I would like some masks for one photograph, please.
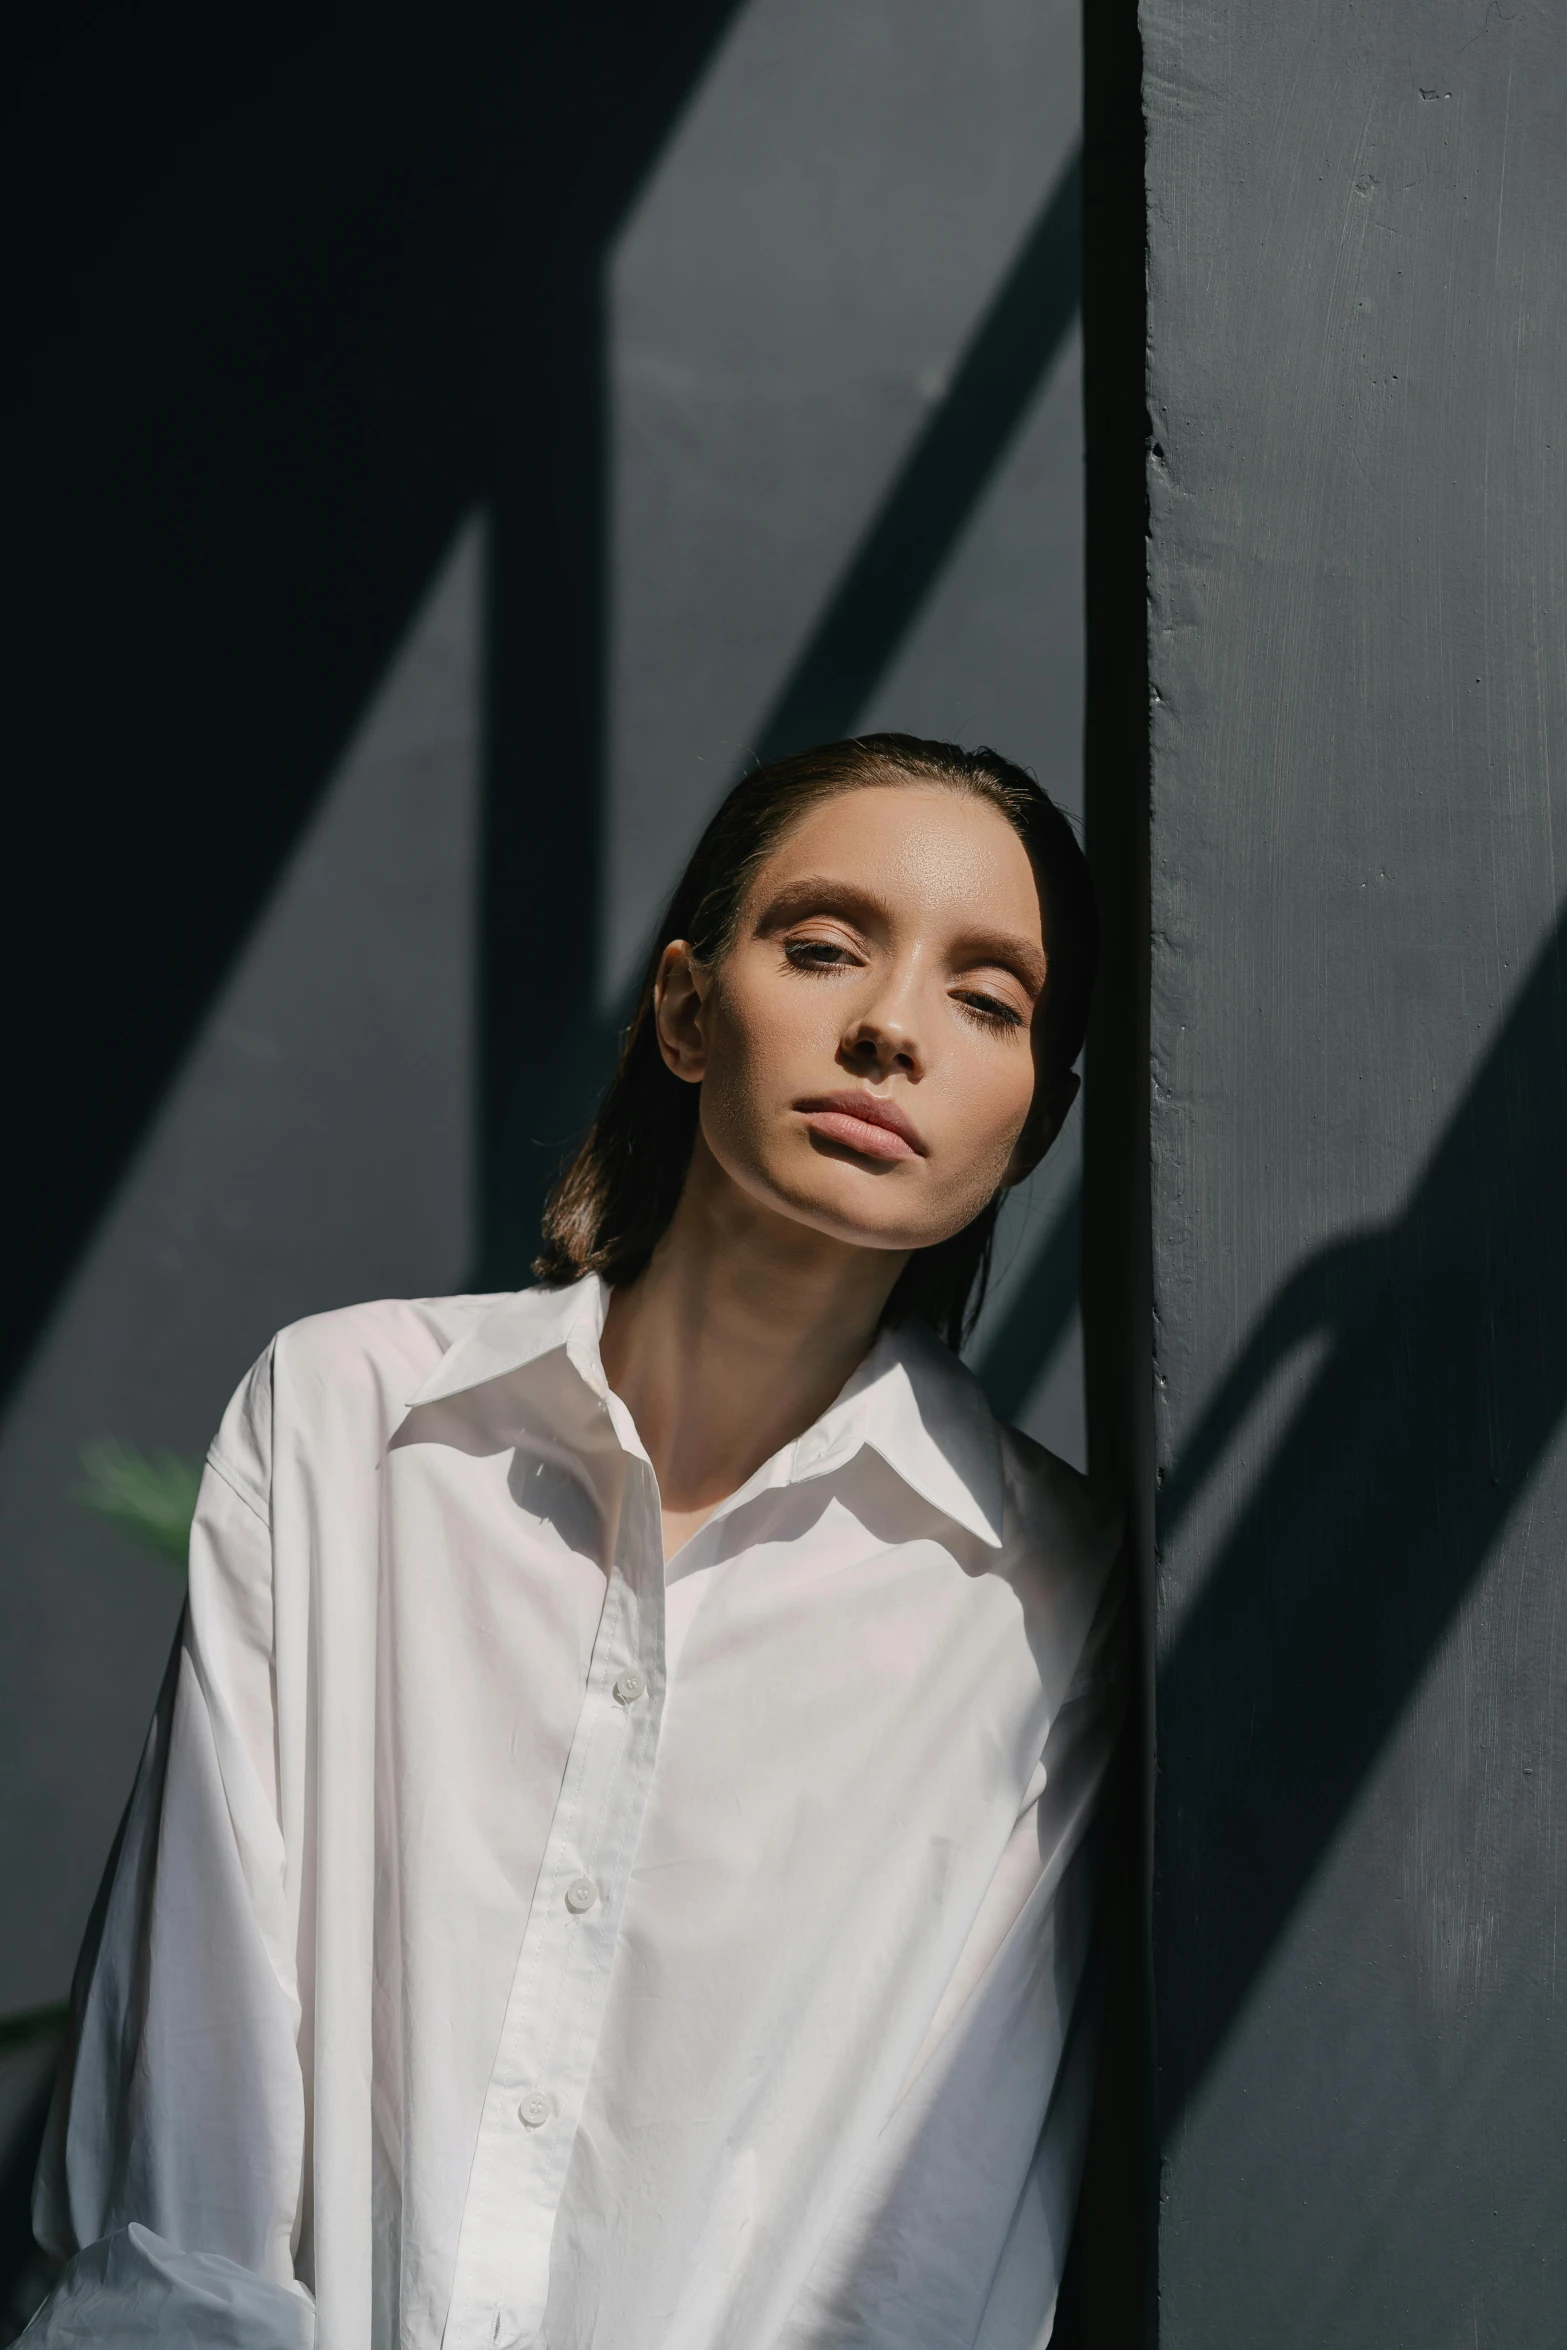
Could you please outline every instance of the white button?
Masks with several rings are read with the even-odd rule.
[[[597,1885],[588,1877],[580,1877],[572,1882],[566,1892],[565,1899],[568,1910],[579,1915],[591,1909],[599,1898]]]
[[[528,2094],[521,2102],[518,2108],[519,2118],[528,2129],[538,2129],[548,2123],[555,2115],[556,2105],[552,2096],[540,2091],[535,2091]]]
[[[614,1683],[612,1693],[617,1703],[624,1707],[629,1707],[638,1701],[644,1693],[647,1685],[645,1676],[637,1669],[628,1669],[620,1674]]]

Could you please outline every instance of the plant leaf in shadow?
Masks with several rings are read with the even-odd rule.
[[[200,1482],[200,1468],[163,1449],[150,1457],[118,1439],[102,1438],[83,1445],[80,1454],[85,1480],[76,1490],[76,1499],[181,1573],[185,1572],[190,1531]]]

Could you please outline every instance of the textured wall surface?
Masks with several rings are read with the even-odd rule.
[[[614,983],[678,875],[688,838],[761,738],[783,687],[927,427],[951,395],[965,352],[1077,153],[1082,115],[1074,0],[976,0],[959,13],[928,0],[844,7],[836,0],[749,0],[659,157],[618,238],[611,266],[613,632],[607,874]],[[1049,386],[1024,385],[1020,444],[983,452],[989,505],[962,518],[969,563],[935,586],[923,628],[845,680],[844,723],[888,723],[1013,746],[1075,810],[1081,799],[1081,521],[1079,377],[1070,310]]]
[[[474,908],[481,694],[482,533],[471,525],[453,546],[235,971],[218,997],[58,1307],[0,1430],[0,1535],[7,1636],[0,1650],[0,1702],[10,1799],[0,1806],[0,1872],[7,1924],[0,1950],[0,2014],[58,1997],[68,1981],[75,1941],[139,1754],[182,1596],[180,1579],[79,1504],[81,1444],[107,1435],[199,1461],[238,1376],[284,1321],[382,1294],[438,1294],[462,1287],[472,1256]]]
[[[1155,1954],[1164,2168],[1158,2271],[1165,2350],[1521,2349],[1559,2343],[1567,2278],[1567,1992],[1557,1928],[1567,1837],[1567,1193],[1567,1010],[1562,929],[1567,881],[1567,33],[1541,0],[1306,0],[1143,0],[1150,252],[1154,1248],[1160,1498]]]

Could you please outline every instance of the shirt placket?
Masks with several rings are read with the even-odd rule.
[[[608,1582],[582,1703],[526,1926],[483,2111],[462,2222],[443,2350],[497,2350],[532,2343],[546,2307],[552,2232],[599,2034],[630,1871],[654,1768],[665,1695],[663,1553],[657,1484],[646,1458],[628,1457]]]

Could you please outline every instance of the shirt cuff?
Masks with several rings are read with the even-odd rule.
[[[89,2244],[73,2257],[15,2345],[20,2350],[180,2350],[314,2350],[315,2308],[302,2287],[273,2284],[220,2255],[183,2252],[138,2222]]]

